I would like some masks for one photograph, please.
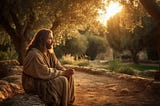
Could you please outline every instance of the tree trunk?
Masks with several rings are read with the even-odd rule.
[[[60,24],[60,20],[56,18],[56,19],[52,24],[51,28],[49,29],[52,30],[54,32],[59,25]]]
[[[158,56],[160,61],[160,6],[159,8],[158,4],[156,4],[154,0],[140,0],[140,1],[144,7],[148,12],[157,22],[158,23],[157,28],[158,26],[157,30],[158,29],[157,44]]]
[[[5,30],[9,35],[10,36],[13,43],[15,47],[16,52],[17,50],[18,55],[18,59],[21,65],[23,64],[23,60],[25,55],[25,50],[26,52],[25,48],[26,50],[26,38],[23,38],[25,37],[21,35],[20,37],[20,32],[16,31],[16,29],[15,29],[10,25],[8,20],[2,15],[0,17],[0,23],[3,27]]]
[[[151,16],[157,21],[158,21],[159,24],[160,21],[160,8],[157,3],[153,0],[140,0],[141,3]]]
[[[23,61],[25,56],[26,48],[27,44],[26,46],[26,41],[21,38],[17,39],[13,39],[11,35],[11,38],[15,47],[16,52],[17,50],[18,57],[18,61],[19,61],[21,65],[23,65]]]
[[[24,40],[23,37],[14,38],[16,37],[14,36],[10,36],[13,43],[15,47],[15,49],[18,55],[18,60],[21,66],[22,64],[23,66],[23,61],[25,56],[27,44],[25,43],[27,42],[25,38]]]
[[[158,38],[157,43],[158,41],[157,45],[158,51],[159,63],[159,67],[160,65],[160,24],[159,22],[158,31],[158,36],[157,34]]]
[[[139,59],[137,54],[139,54],[135,51],[133,50],[131,51],[132,61],[137,64],[139,63],[138,59]]]

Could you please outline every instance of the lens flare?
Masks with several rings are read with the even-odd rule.
[[[106,5],[104,9],[100,9],[98,10],[99,16],[97,19],[97,21],[98,21],[104,25],[107,25],[107,21],[113,16],[122,10],[122,4],[121,6],[119,2],[115,2],[111,1],[107,7]]]

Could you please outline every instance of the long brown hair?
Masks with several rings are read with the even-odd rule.
[[[31,41],[27,47],[27,50],[26,55],[29,51],[30,50],[33,48],[36,48],[40,50],[40,51],[44,51],[44,50],[46,47],[46,42],[49,34],[53,32],[52,31],[48,29],[42,29],[40,30],[36,33],[34,37]]]

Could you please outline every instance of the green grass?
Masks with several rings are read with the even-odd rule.
[[[157,65],[158,66],[149,65],[135,64],[124,64],[124,66],[128,66],[141,71],[150,70],[160,70],[159,66]]]

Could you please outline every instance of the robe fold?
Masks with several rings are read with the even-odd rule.
[[[47,104],[49,104],[55,106],[68,106],[68,104],[72,104],[74,101],[74,82],[73,77],[68,78],[70,79],[65,78],[67,77],[61,76],[62,71],[65,71],[65,69],[60,63],[56,57],[54,53],[53,54],[49,53],[48,54],[47,56],[42,53],[42,52],[35,48],[32,48],[27,54],[24,60],[23,68],[22,83],[24,89],[26,93],[29,93],[38,94],[42,101],[43,101]]]

